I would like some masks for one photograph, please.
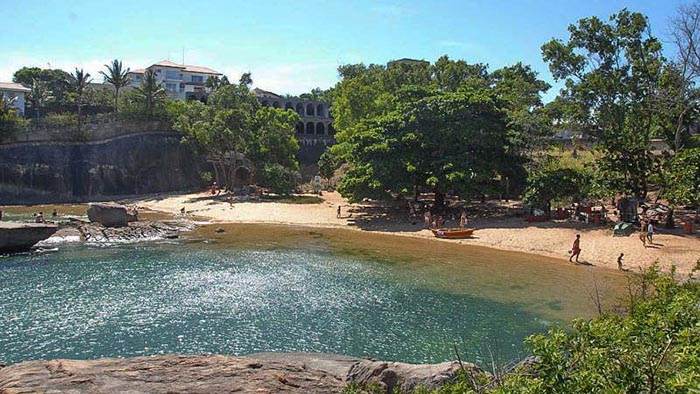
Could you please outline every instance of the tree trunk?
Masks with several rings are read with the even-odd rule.
[[[445,207],[445,197],[444,193],[441,192],[436,189],[434,191],[435,199],[434,208],[439,212],[443,211]]]

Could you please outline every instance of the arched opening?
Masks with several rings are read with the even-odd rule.
[[[303,134],[304,132],[304,123],[302,122],[298,122],[296,126],[296,132],[299,134]]]
[[[325,134],[325,126],[323,123],[319,122],[316,125],[316,133],[317,135],[321,135]]]
[[[306,125],[306,134],[314,134],[314,123],[312,122],[308,122]]]
[[[331,122],[328,126],[328,135],[331,135],[335,134],[335,130],[332,123]]]
[[[269,102],[267,100],[263,100],[262,102],[262,106],[266,106],[265,107],[269,106]]]
[[[307,106],[306,111],[306,115],[309,116],[314,116],[315,114],[314,105],[311,103],[310,102]]]
[[[317,117],[318,116],[325,116],[324,109],[324,105],[322,104],[318,104],[316,110]]]
[[[278,101],[274,101],[272,105],[275,108],[280,108],[280,105]]]
[[[303,116],[304,114],[304,105],[301,103],[297,103],[296,106],[296,111],[299,115]]]
[[[293,106],[294,105],[290,102],[287,102],[285,105],[285,110],[294,109]]]

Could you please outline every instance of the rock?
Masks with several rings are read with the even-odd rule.
[[[83,240],[90,243],[102,244],[125,243],[132,243],[165,238],[170,239],[179,238],[178,232],[183,231],[190,231],[195,228],[194,224],[186,221],[174,221],[157,221],[153,222],[145,221],[133,222],[124,227],[111,228],[107,228],[95,223],[81,223],[77,224],[77,228]]]
[[[22,223],[0,222],[0,253],[10,253],[27,251],[38,242],[48,238],[57,231],[57,226],[53,224],[37,223]]]
[[[306,368],[300,363],[288,363],[258,360],[247,357],[181,355],[159,355],[148,357],[138,357],[126,359],[111,358],[85,361],[72,360],[32,361],[16,364],[0,369],[0,393],[41,392],[61,393],[67,392],[122,393],[151,393],[155,394],[176,393],[283,393],[316,394],[341,393],[346,384],[341,378],[317,370]]]
[[[138,221],[138,213],[137,209],[133,208],[129,208],[131,209],[127,209],[126,215],[127,219],[127,222],[134,222]]]
[[[221,227],[219,227],[215,229],[215,232],[218,233],[224,233],[225,231],[225,229]]]
[[[122,227],[127,226],[127,212],[126,207],[117,204],[109,203],[91,203],[87,211],[88,217],[91,222],[97,222],[106,227]]]
[[[404,392],[410,392],[421,385],[429,389],[438,388],[447,383],[455,380],[461,367],[457,361],[435,364],[409,364],[405,363],[362,360],[353,365],[348,372],[346,380],[363,385],[378,383],[389,394],[397,386]],[[462,363],[464,368],[476,374],[484,373],[479,367],[470,363]]]

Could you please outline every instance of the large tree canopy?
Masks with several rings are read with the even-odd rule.
[[[648,190],[648,177],[656,168],[656,163],[649,151],[651,138],[659,128],[659,118],[653,111],[665,60],[661,53],[661,42],[651,35],[647,17],[624,9],[605,22],[596,17],[582,19],[575,25],[569,25],[570,38],[567,42],[555,39],[543,45],[542,53],[555,79],[566,82],[559,98],[568,125],[599,142],[599,147],[604,153],[599,161],[599,171],[609,175],[607,185],[613,193],[617,192],[645,197]]]
[[[239,169],[245,168],[261,185],[272,188],[276,191],[289,191],[297,179],[298,163],[295,156],[299,146],[294,136],[295,124],[301,120],[294,111],[261,106],[248,87],[251,82],[249,73],[244,75],[238,84],[222,83],[209,97],[206,105],[194,100],[183,104],[173,127],[185,134],[183,140],[199,148],[213,164],[217,181],[222,185],[230,188],[234,186]]]
[[[352,199],[385,197],[392,193],[412,194],[422,190],[435,192],[438,206],[445,195],[465,196],[488,192],[498,177],[524,179],[522,150],[533,138],[551,130],[550,122],[543,112],[540,94],[549,88],[529,67],[519,64],[489,73],[485,65],[451,60],[444,55],[432,65],[428,62],[404,59],[391,62],[386,66],[347,65],[339,68],[342,80],[333,90],[333,112],[338,144],[331,149],[336,158],[349,164],[349,168],[339,188],[344,195]]]

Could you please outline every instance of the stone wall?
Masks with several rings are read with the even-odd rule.
[[[35,142],[0,145],[0,204],[21,204],[51,202],[71,202],[105,200],[121,196],[174,191],[190,190],[201,186],[199,172],[207,168],[204,160],[194,154],[190,148],[180,143],[180,135],[169,131],[159,132],[135,133],[99,141],[83,142]]]

